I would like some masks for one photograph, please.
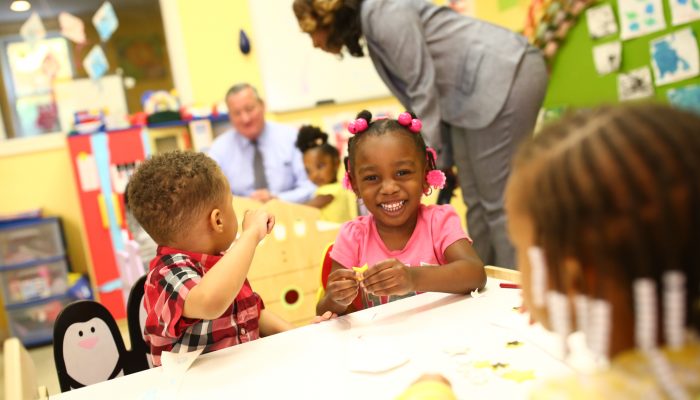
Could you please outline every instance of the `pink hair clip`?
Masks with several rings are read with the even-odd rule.
[[[344,189],[348,190],[352,190],[352,186],[349,174],[348,172],[345,172],[344,177],[343,175],[342,185]]]
[[[411,132],[416,133],[420,133],[422,128],[422,124],[421,120],[417,118],[413,118],[411,114],[407,112],[403,112],[398,116],[397,120],[400,124],[407,127]]]
[[[352,121],[348,124],[347,128],[350,133],[354,135],[355,134],[360,133],[367,129],[368,127],[368,122],[366,119],[362,118],[358,118],[354,121]]]
[[[426,176],[426,180],[429,186],[436,189],[443,189],[445,185],[446,181],[446,175],[440,170],[436,169],[428,172]]]

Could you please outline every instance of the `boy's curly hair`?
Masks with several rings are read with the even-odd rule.
[[[230,189],[227,181],[216,162],[203,153],[175,151],[155,155],[137,168],[128,185],[129,209],[142,227],[159,245],[166,245],[173,242],[204,213],[208,212],[223,200],[224,196]]]

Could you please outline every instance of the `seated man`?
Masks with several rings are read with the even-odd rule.
[[[209,156],[219,164],[229,182],[233,195],[248,197],[259,201],[266,202],[273,198],[296,203],[304,203],[312,197],[316,188],[309,180],[305,171],[301,153],[295,146],[296,132],[293,128],[279,124],[265,121],[265,105],[254,87],[244,82],[231,87],[227,93],[226,98],[230,121],[233,128],[228,130],[215,139],[209,151]]]

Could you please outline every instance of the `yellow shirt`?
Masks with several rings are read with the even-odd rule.
[[[333,195],[333,200],[324,207],[320,209],[321,214],[320,216],[321,220],[342,223],[350,220],[355,217],[356,212],[352,212],[352,206],[354,203],[354,194],[350,191],[343,188],[340,182],[336,182],[318,187],[315,194],[316,196],[323,195]]]

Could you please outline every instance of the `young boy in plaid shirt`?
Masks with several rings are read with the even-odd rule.
[[[241,234],[235,245],[231,246],[237,234],[237,220],[232,205],[232,197],[228,182],[216,163],[204,154],[191,152],[173,152],[155,156],[141,165],[129,181],[128,190],[130,208],[139,223],[159,246],[146,280],[144,302],[147,313],[145,337],[150,346],[154,365],[160,365],[160,356],[163,351],[191,351],[204,347],[206,353],[291,329],[292,325],[265,309],[260,296],[253,291],[246,278],[257,245],[274,227],[274,217],[262,210],[249,211],[244,215]]]

